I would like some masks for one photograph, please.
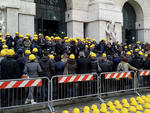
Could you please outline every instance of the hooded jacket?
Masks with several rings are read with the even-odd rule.
[[[42,71],[40,75],[41,76],[51,78],[55,73],[55,71],[53,63],[50,61],[48,56],[43,56],[39,62],[40,65],[42,69]]]

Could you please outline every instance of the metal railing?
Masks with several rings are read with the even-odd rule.
[[[78,99],[84,97],[94,97],[99,98],[103,102],[102,95],[115,93],[119,93],[123,91],[125,92],[128,91],[133,91],[139,95],[140,94],[136,91],[140,89],[150,88],[150,71],[148,70],[140,70],[137,72],[130,71],[128,72],[110,72],[102,73],[99,75],[95,73],[87,74],[80,74],[66,75],[54,76],[50,79],[45,77],[37,78],[23,79],[1,80],[0,81],[0,109],[12,108],[16,107],[27,106],[35,104],[47,104],[51,112],[55,111],[54,110],[53,106],[55,102],[68,100],[73,99]]]
[[[43,77],[42,78],[38,78],[20,79],[14,79],[4,80],[0,80],[0,109],[14,108],[18,107],[29,106],[35,104],[33,105],[40,104],[49,104],[49,100],[50,94],[49,90],[50,85],[49,81],[51,81],[47,78]]]

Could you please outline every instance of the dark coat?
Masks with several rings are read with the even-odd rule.
[[[40,65],[42,69],[42,71],[40,75],[43,77],[46,77],[51,78],[55,73],[55,69],[53,63],[50,61],[48,56],[43,56],[39,62]]]
[[[2,79],[17,79],[18,71],[17,67],[17,63],[15,59],[13,58],[15,57],[8,57],[4,58],[1,62],[1,67]]]
[[[23,74],[24,67],[28,60],[23,57],[19,57],[17,60],[17,64],[18,72],[18,78],[22,78],[21,77]]]
[[[90,61],[90,73],[94,73],[98,72],[98,62],[97,58],[91,58]]]
[[[55,63],[55,67],[56,75],[63,75],[64,70],[65,66],[65,63],[61,61],[59,61]]]
[[[77,64],[75,58],[74,60],[70,59],[69,58],[65,67],[65,70],[63,71],[68,71],[63,73],[67,74],[76,74],[77,70]]]
[[[103,61],[100,63],[100,66],[102,70],[102,72],[111,72],[112,70],[112,66],[110,62],[106,60],[106,61],[101,60]]]
[[[91,72],[90,71],[90,60],[86,58],[81,58],[77,60],[77,73],[79,74],[83,74]]]

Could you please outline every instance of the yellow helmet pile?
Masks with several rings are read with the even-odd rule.
[[[125,99],[125,98],[120,101],[120,100],[109,101],[105,103],[101,103],[100,106],[99,106],[95,104],[94,104],[90,106],[84,106],[83,108],[79,109],[80,108],[75,108],[70,112],[66,110],[62,111],[62,113],[150,113],[150,95],[145,95],[147,96],[142,95],[140,98],[140,96],[134,97],[129,98],[131,99]]]

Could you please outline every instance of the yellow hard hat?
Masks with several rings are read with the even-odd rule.
[[[37,35],[42,36],[42,34],[40,33]]]
[[[126,55],[131,55],[131,52],[129,50],[127,53],[126,51]]]
[[[31,51],[30,50],[26,50],[25,53],[26,54],[31,54]]]
[[[135,113],[143,113],[139,111],[138,111]]]
[[[150,113],[150,110],[149,109],[145,109],[144,113]]]
[[[31,61],[36,59],[35,55],[33,54],[32,53],[29,57],[30,62]]]
[[[88,45],[85,45],[85,48],[88,48]]]
[[[12,49],[9,49],[7,52],[8,57],[9,56],[13,56],[15,53],[16,52]]]
[[[104,53],[103,52],[102,57],[107,57],[106,53]]]
[[[140,50],[137,48],[134,50],[137,52]]]
[[[121,113],[128,113],[128,109],[126,108],[122,108],[121,111]]]
[[[65,110],[61,113],[69,113],[69,111]]]
[[[72,54],[68,57],[71,59],[75,59],[75,56],[76,55]]]
[[[7,45],[3,45],[3,49],[8,48],[8,46]]]
[[[31,36],[29,35],[31,34],[26,34],[27,37]]]
[[[107,39],[105,38],[102,40],[107,41]]]
[[[96,42],[96,39],[91,40],[94,42]]]
[[[0,36],[2,36],[2,33],[0,33]]]
[[[6,36],[10,36],[10,34],[8,33],[6,33]]]
[[[32,39],[37,40],[38,40],[38,37],[35,37]]]
[[[113,104],[111,101],[110,101],[108,101],[107,104],[109,107],[114,105]]]
[[[2,42],[6,42],[6,40],[4,39],[2,39]]]
[[[34,34],[34,37],[38,37],[38,35],[36,34]]]
[[[29,37],[25,37],[25,39],[29,39]]]
[[[140,55],[142,56],[143,54],[144,53],[140,51],[139,54]]]
[[[137,105],[136,108],[138,110],[143,111],[143,109],[142,105]]]
[[[129,44],[129,48],[130,47],[133,45]]]
[[[19,32],[14,33],[17,34],[19,34]]]
[[[111,113],[121,113],[117,110],[115,110]]]
[[[73,111],[73,113],[80,113],[80,112],[79,108],[74,108]]]
[[[69,43],[69,40],[65,40],[65,43]]]
[[[97,105],[93,104],[91,107],[92,110],[97,109]]]
[[[18,36],[21,38],[25,37],[21,34]]]
[[[123,47],[126,49],[129,47],[125,46]]]
[[[95,58],[97,56],[95,55],[97,54],[93,53],[92,52],[91,57]]]
[[[94,109],[92,113],[99,113],[101,112],[97,109]]]
[[[55,56],[51,54],[50,56],[49,54],[49,57],[52,61],[55,57]]]
[[[120,45],[120,42],[116,43],[119,45]]]
[[[0,55],[2,56],[6,56],[7,54],[8,53],[4,50],[1,50]]]
[[[67,38],[69,37],[64,37],[65,40],[69,39]]]
[[[37,48],[33,48],[32,52],[36,53],[37,51],[38,53],[38,49]]]
[[[87,111],[90,112],[90,108],[88,106],[84,106],[83,111],[83,112]]]
[[[138,44],[140,44],[140,41],[135,42]]]
[[[130,112],[136,112],[136,108],[134,106],[130,106],[129,109]]]

